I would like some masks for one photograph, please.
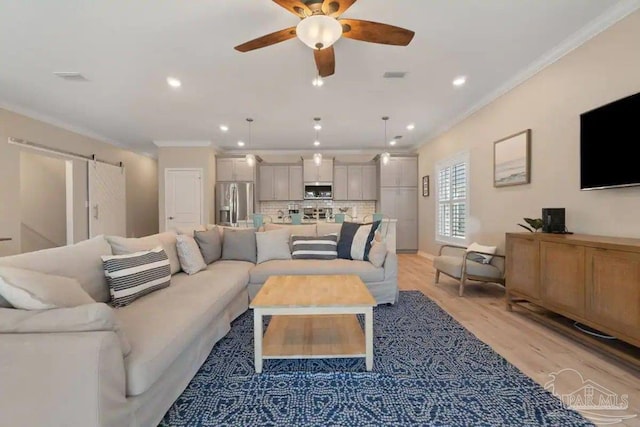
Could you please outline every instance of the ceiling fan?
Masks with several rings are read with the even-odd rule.
[[[281,30],[255,39],[234,48],[242,53],[276,44],[297,37],[313,50],[318,73],[322,78],[335,74],[335,55],[333,45],[342,36],[352,39],[381,44],[404,46],[408,45],[414,37],[414,32],[406,29],[386,24],[354,19],[340,19],[341,15],[358,0],[272,0],[301,19],[297,26]]]

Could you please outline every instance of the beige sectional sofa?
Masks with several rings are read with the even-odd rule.
[[[356,273],[363,279],[379,303],[394,303],[398,298],[396,253],[389,252],[383,268],[376,268],[368,262],[343,260],[317,261],[304,260],[270,261],[257,265],[241,261],[215,261],[205,270],[190,276],[180,271],[172,275],[170,286],[147,295],[122,308],[113,309],[108,306],[109,294],[100,256],[112,254],[112,248],[103,236],[74,245],[8,257],[0,258],[0,266],[8,266],[75,278],[97,303],[74,308],[33,311],[0,308],[0,425],[41,426],[155,426],[186,387],[218,341],[230,330],[231,321],[247,310],[249,301],[270,274],[325,274]],[[172,266],[176,265],[175,234],[170,232],[158,235],[170,259]],[[97,313],[106,311],[113,319],[101,320],[97,326],[86,320]],[[84,324],[81,328],[68,327],[75,323]]]

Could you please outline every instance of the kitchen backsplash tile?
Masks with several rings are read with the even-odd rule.
[[[288,214],[288,208],[290,204],[297,204],[301,210],[306,207],[316,208],[314,207],[325,208],[331,207],[334,213],[338,213],[340,208],[350,208],[346,213],[359,220],[363,219],[365,215],[370,215],[376,212],[376,201],[341,201],[320,200],[316,201],[290,202],[259,202],[257,211],[263,214],[271,216],[276,221],[280,213]]]

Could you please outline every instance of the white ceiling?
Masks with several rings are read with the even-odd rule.
[[[376,149],[383,146],[384,126],[380,116],[389,115],[388,136],[405,135],[398,147],[415,146],[491,97],[572,36],[593,29],[629,5],[630,0],[359,0],[343,17],[383,22],[415,30],[416,36],[408,47],[391,47],[344,39],[336,43],[336,72],[320,90],[310,84],[316,73],[311,50],[296,39],[245,54],[233,50],[235,45],[277,30],[296,25],[297,18],[269,0],[173,0],[151,1],[110,0],[0,0],[0,105],[79,130],[144,151],[152,151],[153,140],[211,140],[215,146],[233,150],[238,139],[248,140],[246,117],[254,117],[252,142],[247,149],[276,150],[313,149],[313,117],[322,117],[324,127],[320,136],[324,150]],[[67,82],[51,74],[55,71],[80,71],[90,82]],[[381,77],[385,71],[408,71],[405,80],[386,80]],[[179,77],[184,85],[178,90],[169,89],[165,80],[168,75]],[[467,74],[468,84],[459,90],[451,86],[453,77]],[[232,127],[228,135],[217,130],[221,122]],[[404,127],[415,122],[416,130],[409,134]]]

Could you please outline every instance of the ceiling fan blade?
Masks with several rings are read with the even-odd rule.
[[[333,75],[335,72],[335,54],[333,46],[319,50],[314,50],[314,55],[319,75],[322,77],[327,77]]]
[[[240,45],[236,46],[235,49],[241,52],[246,52],[276,44],[296,37],[296,27],[291,27],[286,29],[282,30],[263,36]]]
[[[327,15],[332,17],[337,18],[341,15],[354,4],[358,0],[324,0],[322,7],[322,11]]]
[[[299,0],[272,0],[276,3],[290,12],[296,15],[301,18],[304,18],[312,15],[313,14],[310,8],[306,4]]]
[[[343,36],[349,38],[357,40],[375,43],[392,45],[405,46],[409,44],[416,33],[412,31],[391,25],[361,20],[351,19],[340,19],[339,21],[343,27]]]

